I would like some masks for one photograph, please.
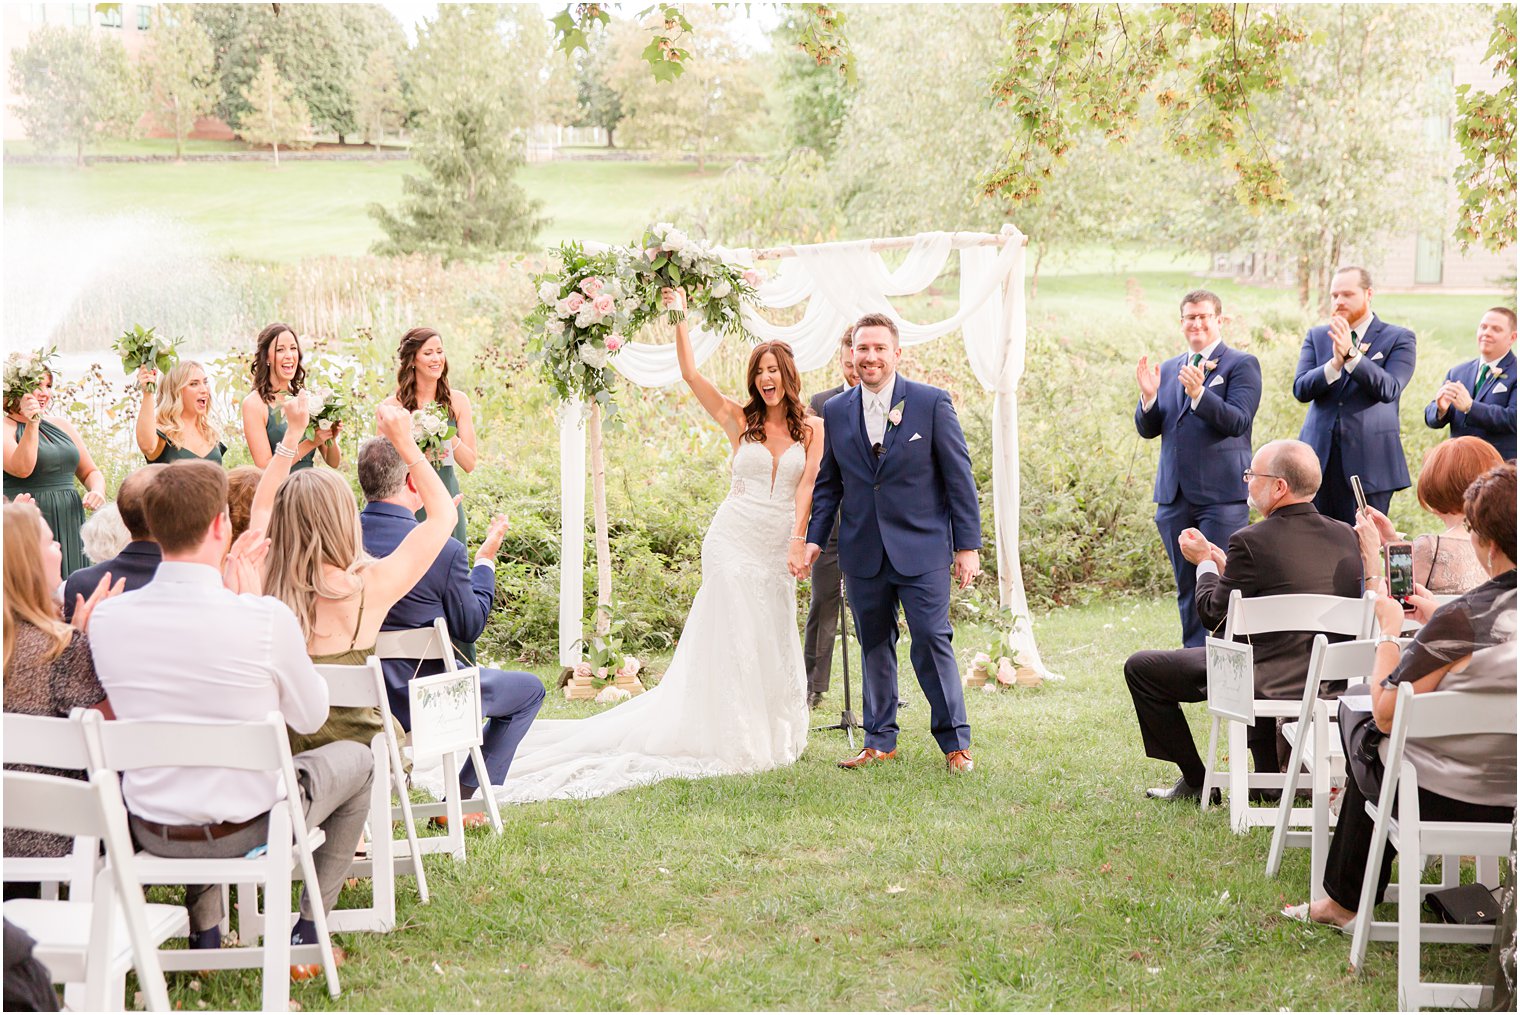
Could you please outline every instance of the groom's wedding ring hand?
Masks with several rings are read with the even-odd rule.
[[[980,574],[979,560],[976,551],[972,550],[956,552],[953,564],[953,574],[961,590],[968,589]]]

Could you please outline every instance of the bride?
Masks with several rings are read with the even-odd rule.
[[[809,716],[805,704],[805,674],[790,566],[802,567],[813,485],[823,450],[823,421],[804,416],[799,377],[789,345],[778,342],[760,344],[751,352],[746,377],[749,400],[744,406],[724,395],[697,370],[685,322],[675,327],[680,374],[705,410],[722,426],[732,446],[730,491],[714,516],[702,545],[702,580],[668,671],[657,688],[605,712],[582,720],[539,720],[530,728],[497,795],[506,802],[595,797],[669,778],[690,778],[756,772],[794,763],[805,747]],[[685,308],[684,292],[667,288],[661,293],[665,307]]]

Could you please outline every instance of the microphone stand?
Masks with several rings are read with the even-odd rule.
[[[844,578],[841,574],[839,586],[840,596],[840,605],[839,630],[842,641],[843,682],[844,706],[838,723],[811,728],[813,732],[833,730],[844,730],[851,750],[855,749],[854,731],[860,728],[863,737],[863,728],[856,718],[851,701],[849,656],[849,634],[847,604]]]

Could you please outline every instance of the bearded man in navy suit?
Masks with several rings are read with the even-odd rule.
[[[1181,298],[1181,323],[1188,350],[1154,368],[1142,356],[1136,374],[1141,396],[1134,415],[1137,430],[1144,439],[1162,438],[1161,455],[1154,487],[1155,521],[1174,572],[1184,648],[1203,647],[1207,635],[1195,607],[1196,568],[1183,558],[1177,539],[1184,530],[1199,529],[1214,545],[1228,545],[1231,534],[1247,525],[1249,513],[1242,477],[1252,457],[1252,425],[1261,397],[1261,369],[1255,356],[1227,347],[1221,339],[1222,303],[1216,293],[1196,289]]]
[[[1516,357],[1513,351],[1516,329],[1516,312],[1506,307],[1495,307],[1485,312],[1477,330],[1478,357],[1451,368],[1436,397],[1426,408],[1425,421],[1433,430],[1450,426],[1450,437],[1476,436],[1494,446],[1504,460],[1515,459],[1517,446]]]
[[[1386,514],[1394,492],[1410,486],[1410,478],[1400,434],[1399,399],[1416,369],[1416,340],[1412,330],[1381,321],[1371,310],[1372,281],[1366,269],[1350,266],[1337,269],[1331,284],[1332,316],[1329,323],[1312,328],[1304,340],[1292,390],[1297,400],[1311,404],[1298,439],[1313,447],[1321,462],[1323,480],[1314,504],[1320,513],[1355,526],[1357,507],[1349,477],[1359,476],[1368,505]]]
[[[902,609],[912,640],[910,659],[930,707],[930,728],[952,774],[971,771],[970,733],[948,615],[952,569],[960,588],[968,587],[978,574],[981,527],[977,494],[964,438],[948,391],[905,379],[895,371],[901,351],[896,323],[888,315],[873,313],[861,317],[854,329],[853,356],[859,384],[824,404],[825,441],[813,494],[802,577],[823,552],[838,515],[838,554],[862,652],[862,700],[866,747],[855,757],[838,763],[843,768],[856,768],[896,757],[898,609]]]

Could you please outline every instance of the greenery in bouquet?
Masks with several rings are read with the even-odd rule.
[[[56,346],[45,350],[13,353],[6,358],[3,376],[3,403],[6,411],[14,411],[19,405],[23,397],[34,392],[52,370],[51,362],[56,353]]]
[[[615,248],[599,252],[587,252],[579,243],[565,243],[559,249],[561,269],[535,277],[538,302],[525,320],[531,332],[530,351],[542,363],[545,379],[564,400],[581,399],[600,403],[609,416],[616,410],[611,397],[616,377],[608,362],[626,340],[625,336],[644,324],[651,312],[639,299],[640,290],[630,251]]]
[[[708,244],[690,237],[670,223],[657,223],[647,230],[635,262],[644,285],[643,301],[653,315],[661,305],[660,290],[664,288],[685,288],[688,312],[696,312],[707,331],[735,334],[743,334],[742,303],[756,301],[756,288],[765,280],[761,270],[727,263]],[[668,320],[673,324],[686,316],[682,310],[671,308]]]
[[[156,336],[154,328],[144,329],[135,323],[132,328],[124,332],[114,343],[114,350],[121,358],[124,371],[131,375],[144,366],[153,366],[163,376],[178,362],[178,339],[172,340]],[[147,391],[153,391],[155,386],[151,381],[147,385]]]
[[[432,460],[439,461],[446,455],[449,441],[456,435],[456,427],[449,422],[445,408],[437,402],[432,402],[412,412],[412,435],[420,450]]]
[[[318,429],[332,429],[335,425],[346,421],[350,411],[347,400],[341,392],[329,389],[314,389],[307,389],[306,395],[311,416],[305,433],[305,440],[315,440]],[[416,420],[414,415],[414,433],[416,428]]]

